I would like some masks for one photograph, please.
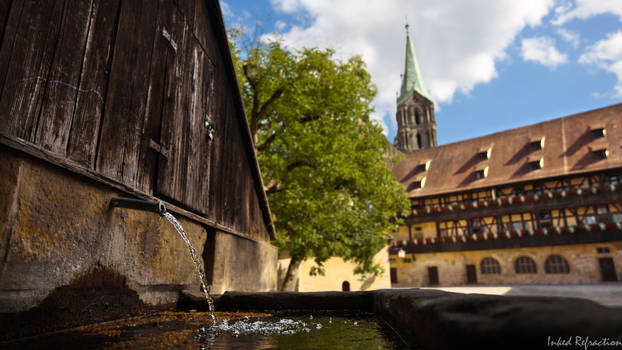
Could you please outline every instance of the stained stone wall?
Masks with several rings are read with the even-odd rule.
[[[475,265],[476,270],[477,284],[486,285],[513,284],[587,284],[600,283],[602,279],[598,258],[612,258],[616,269],[618,282],[622,280],[622,242],[617,241],[597,244],[582,244],[538,247],[526,247],[506,249],[450,252],[417,254],[407,254],[404,258],[394,257],[391,264],[391,268],[396,268],[398,283],[392,283],[393,287],[429,286],[428,267],[437,266],[440,286],[454,286],[467,284],[466,265]],[[569,264],[569,274],[546,274],[545,269],[545,260],[553,254],[562,256]],[[529,273],[517,274],[514,269],[514,261],[520,256],[528,256],[536,262],[537,273]],[[500,263],[500,274],[481,274],[481,260],[490,256]],[[598,253],[597,248],[608,248],[610,253]]]
[[[109,207],[110,198],[128,195],[0,145],[0,253],[0,312],[15,312],[27,310],[38,305],[52,292],[96,271],[103,270],[119,276],[127,287],[138,294],[139,300],[147,305],[162,305],[176,303],[180,291],[199,293],[199,285],[187,247],[167,221],[155,213]],[[209,227],[177,215],[186,230],[191,241],[200,256],[207,258],[209,249],[216,241],[211,260],[219,263],[218,276],[211,278],[216,269],[206,271],[219,291],[231,290],[260,291],[273,289],[275,285],[276,248],[266,243],[261,244],[224,233],[218,233]],[[246,267],[233,264],[234,258],[247,257],[253,262],[252,270],[242,270]]]

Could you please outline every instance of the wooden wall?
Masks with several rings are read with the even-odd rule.
[[[143,192],[166,199],[254,239],[268,240],[270,222],[266,220],[267,206],[262,203],[263,191],[239,98],[226,44],[217,0],[6,0],[0,2],[0,132],[6,136],[20,138],[54,154]],[[214,126],[214,140],[209,140],[206,122]]]

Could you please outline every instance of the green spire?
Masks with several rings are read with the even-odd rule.
[[[411,41],[407,23],[406,28],[407,38],[406,47],[405,70],[402,79],[401,89],[399,97],[397,99],[397,105],[401,104],[413,91],[415,91],[432,101],[433,101],[424,86],[423,81],[414,51],[414,47]]]

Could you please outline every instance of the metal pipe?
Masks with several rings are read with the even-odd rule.
[[[167,212],[165,205],[162,201],[150,201],[128,198],[120,198],[116,197],[111,199],[110,208],[115,207],[131,209],[147,211],[155,212],[161,215]]]

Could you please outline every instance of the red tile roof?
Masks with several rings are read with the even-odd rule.
[[[403,185],[407,186],[409,197],[416,197],[463,191],[474,189],[585,172],[622,167],[622,103],[611,106],[519,128],[415,152],[393,167],[393,174]],[[602,149],[608,149],[608,158],[600,161],[593,152]],[[529,143],[544,137],[542,150],[535,150]],[[542,159],[542,169],[533,170],[528,162]],[[595,138],[591,130],[605,128],[605,137]],[[477,154],[491,147],[489,159],[483,159]],[[423,188],[417,189],[410,185],[425,178]],[[476,179],[475,173],[481,170],[487,172],[485,179]],[[428,171],[423,171],[418,165],[425,163],[431,161]]]

